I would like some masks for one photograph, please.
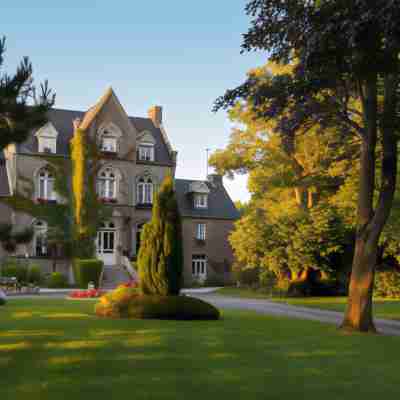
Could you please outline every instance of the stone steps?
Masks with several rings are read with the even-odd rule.
[[[104,270],[102,283],[101,288],[109,290],[116,288],[117,286],[130,280],[130,276],[123,266],[117,265],[112,266],[104,266]]]

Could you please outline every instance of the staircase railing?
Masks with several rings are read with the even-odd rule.
[[[138,275],[136,271],[131,264],[131,263],[128,257],[124,256],[122,256],[122,265],[126,271],[127,271],[130,276],[131,279],[134,280],[138,280]]]

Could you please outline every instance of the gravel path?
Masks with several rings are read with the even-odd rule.
[[[289,305],[266,300],[238,298],[213,294],[199,295],[194,296],[205,300],[219,308],[244,310],[257,312],[270,315],[275,315],[293,318],[318,321],[338,325],[342,322],[343,313],[339,312]],[[383,334],[400,336],[400,321],[380,319],[375,319],[376,326],[379,332]]]

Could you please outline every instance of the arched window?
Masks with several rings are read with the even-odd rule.
[[[152,204],[153,202],[153,192],[154,186],[151,177],[140,177],[137,183],[137,203],[140,204]]]
[[[41,200],[56,200],[56,193],[54,189],[54,181],[55,181],[53,173],[46,167],[41,169],[38,173],[38,183],[37,198]]]
[[[34,233],[33,243],[34,247],[34,255],[38,257],[44,257],[48,255],[48,250],[47,235],[48,227],[46,222],[40,220],[36,220],[33,225]]]
[[[113,199],[117,199],[117,179],[115,171],[111,167],[107,167],[99,172],[98,176],[97,185],[97,192],[99,197],[106,200]]]

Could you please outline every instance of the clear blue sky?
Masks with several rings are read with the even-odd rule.
[[[1,6],[1,23],[0,34],[7,36],[6,69],[12,71],[23,55],[29,55],[34,66],[35,79],[40,80],[47,78],[57,94],[56,107],[85,110],[101,96],[107,87],[112,86],[129,115],[145,116],[149,107],[155,103],[164,107],[164,122],[172,144],[179,151],[177,176],[183,178],[204,179],[206,174],[206,148],[215,149],[224,147],[229,140],[230,126],[224,111],[214,115],[211,111],[213,101],[226,90],[242,82],[248,69],[261,65],[267,60],[265,54],[256,53],[240,55],[241,36],[247,29],[249,21],[244,12],[245,0],[204,0],[200,1],[164,0],[143,1],[121,0],[108,1],[103,0],[33,1],[6,1]],[[233,200],[247,200],[246,178],[240,177],[232,181],[224,179]]]

